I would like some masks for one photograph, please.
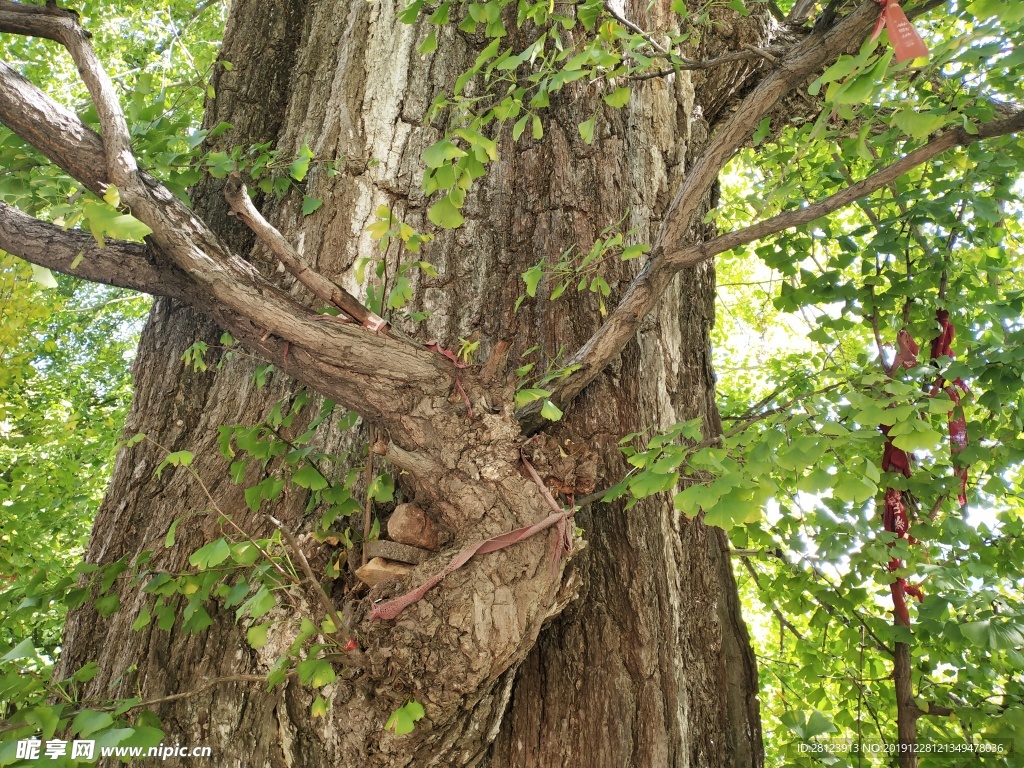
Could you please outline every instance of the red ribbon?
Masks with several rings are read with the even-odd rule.
[[[908,19],[896,0],[876,0],[883,7],[871,38],[872,41],[878,38],[884,28],[888,28],[890,42],[894,49],[897,62],[928,56],[930,52],[921,37]]]
[[[931,396],[945,390],[954,404],[948,415],[951,456],[955,456],[967,446],[966,420],[961,401],[961,396],[969,394],[969,389],[959,377],[948,385],[940,375],[931,388]],[[885,506],[883,516],[883,529],[914,544],[914,539],[909,534],[909,521],[903,501],[903,493],[899,489],[887,488],[885,492]],[[908,594],[923,602],[924,594],[920,586],[909,584],[905,578],[897,577],[890,584],[897,623],[910,626],[910,617],[906,598]],[[930,358],[933,362],[942,357],[954,357],[951,346],[956,333],[947,310],[938,310],[936,314],[940,334],[931,342]],[[911,455],[894,445],[889,435],[889,427],[880,425],[886,439],[881,468],[885,471],[898,472],[908,478],[911,476]],[[897,336],[897,353],[889,372],[892,376],[901,368],[912,368],[917,364],[918,346],[904,329]],[[960,481],[958,500],[962,508],[967,504],[966,489],[968,468],[964,466],[956,471]],[[903,562],[893,556],[888,563],[889,572],[894,572],[903,567]]]
[[[965,414],[961,401],[962,395],[969,395],[970,391],[960,377],[949,384],[940,376],[933,385],[931,392],[933,396],[941,390],[945,391],[953,403],[953,407],[948,414],[948,427],[950,438],[950,452],[953,457],[965,449],[968,443]],[[936,318],[941,334],[932,341],[930,358],[934,361],[941,357],[955,358],[950,346],[955,336],[955,329],[949,318],[949,313],[945,310],[937,310]],[[966,490],[968,467],[963,465],[957,472],[960,482],[958,501],[962,508],[967,504]]]
[[[883,516],[883,527],[885,531],[893,533],[899,538],[913,540],[909,535],[909,521],[903,502],[903,492],[895,488],[887,488],[885,492],[885,506]],[[906,598],[907,593],[913,595],[920,601],[925,598],[920,586],[909,584],[905,578],[897,577],[891,582],[890,587],[894,605],[894,612],[898,622],[906,627],[911,624]],[[882,470],[898,472],[908,478],[911,476],[911,455],[894,445],[887,426],[882,424],[880,428],[886,438],[882,462]],[[903,368],[909,369],[916,366],[919,347],[906,330],[900,330],[897,336],[897,353],[889,371],[890,377]],[[893,572],[903,567],[903,561],[892,556],[888,564],[889,571]]]

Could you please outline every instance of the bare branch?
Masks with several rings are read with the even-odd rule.
[[[325,302],[334,306],[370,330],[381,331],[387,327],[386,321],[371,311],[349,293],[309,267],[282,234],[265,219],[252,202],[247,193],[246,187],[237,173],[231,173],[224,190],[224,195],[235,214],[266,244],[288,271],[316,296]]]
[[[155,295],[184,299],[190,294],[194,284],[179,270],[160,261],[147,244],[108,240],[104,248],[100,248],[92,236],[80,230],[66,230],[34,218],[0,201],[0,249],[40,266],[87,280]]]

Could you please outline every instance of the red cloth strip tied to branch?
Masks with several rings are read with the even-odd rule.
[[[896,0],[877,0],[882,7],[880,16],[870,40],[876,40],[884,28],[888,28],[890,41],[894,49],[897,62],[928,56],[929,52],[927,47],[918,33],[901,8]]]
[[[560,507],[548,490],[532,465],[522,456],[523,462],[533,480],[539,487],[553,513],[540,522],[467,546],[454,557],[446,567],[415,589],[396,598],[374,606],[370,616],[371,620],[393,620],[406,608],[416,602],[448,575],[469,561],[474,555],[494,552],[518,543],[555,525],[557,531],[551,563],[553,579],[557,574],[557,568],[560,556],[572,553],[572,535],[569,525],[570,512]]]
[[[929,392],[933,396],[944,390],[954,404],[947,417],[950,440],[950,451],[953,458],[967,447],[966,417],[961,403],[962,395],[969,395],[969,389],[959,377],[948,385],[940,375]],[[883,528],[902,539],[914,540],[909,534],[909,521],[903,501],[903,492],[894,488],[886,488]],[[908,593],[922,602],[924,594],[920,586],[909,584],[905,578],[897,577],[890,585],[897,622],[909,627],[910,619],[906,597]],[[933,362],[942,357],[954,358],[951,346],[956,333],[946,310],[939,310],[935,314],[940,333],[931,343],[930,358]],[[887,439],[883,453],[882,468],[886,471],[898,472],[908,478],[911,476],[911,456],[893,444],[888,427],[882,424],[881,428]],[[917,364],[918,346],[904,329],[897,335],[897,353],[889,374],[893,375],[901,368],[912,368]],[[961,466],[956,473],[960,480],[958,498],[961,508],[966,505],[967,466]],[[888,566],[890,572],[895,572],[904,566],[899,558],[890,558]]]
[[[895,488],[887,488],[885,492],[885,507],[883,515],[883,526],[885,531],[893,533],[900,539],[909,539],[909,521],[903,501],[903,492]],[[909,584],[904,577],[896,577],[890,585],[897,622],[905,626],[911,625],[906,595],[910,594],[923,601],[924,595],[919,586]],[[899,472],[909,479],[911,475],[911,455],[894,445],[887,426],[881,424],[881,429],[886,438],[882,464],[883,471]],[[891,376],[903,368],[913,368],[917,363],[919,348],[907,331],[901,329],[897,336],[897,353],[889,372]],[[903,567],[903,561],[892,556],[888,564],[889,571],[894,572]]]
[[[950,439],[950,450],[952,457],[964,450],[968,443],[965,413],[961,401],[962,395],[969,395],[970,391],[962,380],[958,377],[949,385],[940,375],[932,387],[931,394],[936,395],[940,390],[944,390],[954,404],[948,415],[948,427]],[[951,345],[955,335],[955,329],[946,310],[937,310],[936,318],[941,334],[932,341],[930,358],[934,361],[942,357],[954,358]],[[966,489],[968,468],[965,464],[956,471],[960,481],[958,499],[959,505],[963,508],[967,504]]]

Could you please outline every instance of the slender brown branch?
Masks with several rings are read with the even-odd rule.
[[[655,239],[653,251],[669,253],[686,241],[692,218],[705,194],[717,179],[722,168],[747,141],[763,117],[787,94],[854,42],[867,34],[878,13],[877,3],[869,0],[829,30],[813,33],[791,50],[786,57],[740,104],[732,117],[725,121],[712,138],[707,147],[688,172],[666,214],[664,223]]]
[[[235,214],[269,247],[271,251],[295,278],[321,300],[332,305],[370,330],[379,331],[387,329],[387,323],[357,300],[354,296],[308,266],[283,235],[265,219],[250,199],[240,176],[235,172],[230,175],[224,189],[224,195]]]
[[[874,174],[818,202],[774,216],[743,229],[713,238],[705,242],[683,246],[663,252],[647,263],[608,320],[568,363],[582,367],[562,382],[551,397],[562,408],[615,357],[629,340],[642,319],[652,310],[671,279],[679,270],[700,264],[718,254],[785,230],[805,224],[840,209],[884,187],[914,168],[956,147],[1024,130],[1024,110],[1010,118],[976,126],[974,134],[960,127],[947,131]],[[521,419],[529,429],[537,426],[532,409],[526,408]]]
[[[950,707],[933,704],[928,704],[928,709],[926,711],[918,707],[919,716],[949,717],[955,714],[956,710]]]
[[[911,170],[956,147],[964,147],[977,141],[1024,131],[1024,111],[1011,118],[977,126],[977,133],[969,133],[961,127],[947,131],[891,165],[827,198],[799,209],[788,211],[743,229],[714,238],[704,243],[684,247],[666,254],[667,261],[680,268],[695,265],[725,251],[812,221],[849,205],[861,198],[881,189]]]
[[[743,431],[758,422],[785,411],[797,403],[805,399],[825,394],[848,384],[846,381],[832,384],[811,392],[797,395],[781,405],[762,411],[743,420],[737,425],[721,435],[722,439],[728,439]]]
[[[781,63],[780,58],[774,53],[766,49],[747,44],[743,44],[742,48],[747,51],[776,65]]]
[[[268,514],[267,516],[278,529],[298,561],[310,587],[314,591],[335,627],[335,632],[340,634],[346,640],[352,635],[350,630],[337,612],[336,608],[316,577],[309,563],[297,541],[284,524],[273,516]]]
[[[266,677],[257,675],[250,675],[241,674],[210,679],[205,683],[187,691],[147,700],[132,706],[131,709],[143,708],[191,697],[202,693],[216,686],[229,683],[250,682],[266,683]]]

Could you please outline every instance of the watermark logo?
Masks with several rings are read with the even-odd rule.
[[[75,740],[70,742],[58,739],[44,741],[34,736],[28,739],[18,740],[16,747],[16,758],[23,760],[54,760],[67,756],[74,760],[94,761],[99,757],[140,758],[157,758],[165,760],[171,757],[180,758],[202,758],[211,756],[212,750],[207,746],[190,747],[178,744],[172,745],[161,744],[153,747],[132,747],[102,746],[97,750],[96,740]]]
[[[30,760],[36,760],[42,757],[54,760],[69,755],[73,759],[95,760],[95,740],[75,740],[70,743],[64,740],[53,739],[43,742],[38,737],[17,741],[16,758]]]

